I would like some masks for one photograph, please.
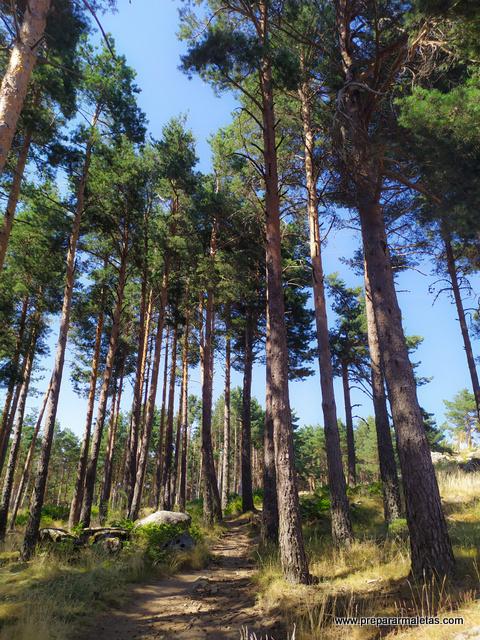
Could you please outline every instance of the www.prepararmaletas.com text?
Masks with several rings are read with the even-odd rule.
[[[465,620],[461,617],[438,617],[414,616],[412,617],[335,617],[335,624],[342,626],[365,626],[369,625],[374,626],[407,626],[430,625],[463,625]]]

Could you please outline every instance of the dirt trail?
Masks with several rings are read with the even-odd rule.
[[[181,573],[154,583],[146,584],[132,588],[131,597],[121,611],[112,610],[100,615],[89,628],[79,636],[78,640],[221,640],[240,639],[242,627],[248,627],[249,632],[255,632],[259,640],[278,633],[274,619],[265,617],[265,613],[256,605],[251,580],[255,567],[249,556],[252,546],[252,540],[246,536],[246,524],[232,522],[214,550],[216,558],[206,570]]]

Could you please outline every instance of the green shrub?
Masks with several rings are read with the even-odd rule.
[[[16,518],[15,519],[15,525],[17,526],[21,526],[25,525],[28,519],[29,515],[28,510],[26,513],[22,514],[17,514]]]
[[[125,517],[118,520],[113,519],[107,523],[111,527],[115,527],[122,528],[128,531],[132,531],[135,524],[135,521],[132,520],[128,518]]]
[[[164,548],[164,545],[177,535],[183,532],[185,528],[183,524],[162,524],[151,523],[137,529],[134,533],[134,536],[137,540],[144,551],[147,558],[151,563],[156,564],[165,559],[170,550]],[[198,535],[196,527],[194,532]]]
[[[66,506],[47,505],[43,505],[41,510],[42,518],[49,518],[52,522],[56,520],[59,521],[68,521],[70,508]]]
[[[383,487],[382,482],[380,479],[379,481],[370,483],[368,486],[368,492],[373,495],[382,495],[383,493]]]
[[[300,497],[300,508],[302,519],[308,522],[324,518],[325,514],[329,513],[330,507],[330,503],[329,490],[324,487],[319,491],[312,495]]]

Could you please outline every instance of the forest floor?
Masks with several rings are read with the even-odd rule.
[[[225,523],[228,528],[214,548],[214,558],[207,570],[183,572],[162,580],[132,587],[131,596],[121,610],[110,610],[97,616],[90,626],[78,636],[78,640],[131,640],[135,639],[150,640],[238,640],[248,627],[249,635],[254,632],[259,639],[266,636],[281,638],[282,624],[278,619],[262,610],[256,601],[252,578],[256,569],[251,555],[259,540],[250,536],[251,526],[247,521],[239,519]]]

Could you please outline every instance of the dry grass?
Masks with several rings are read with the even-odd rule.
[[[258,583],[262,605],[268,609],[274,609],[285,624],[285,635],[291,634],[296,625],[296,640],[329,640],[335,638],[354,640],[375,640],[382,638],[407,640],[452,639],[463,630],[480,624],[480,580],[477,561],[480,537],[478,524],[480,520],[480,474],[449,473],[439,472],[439,485],[445,504],[450,533],[457,562],[456,574],[447,582],[434,581],[425,585],[412,584],[408,579],[410,564],[409,543],[399,526],[399,535],[386,535],[379,521],[382,513],[381,496],[357,496],[354,517],[356,541],[349,550],[334,550],[325,521],[305,532],[311,572],[315,583],[309,586],[286,585],[283,581],[278,553],[270,548],[261,550],[259,554],[260,569]],[[426,625],[416,627],[378,626],[342,626],[335,624],[335,616],[351,617],[434,616],[464,616],[464,626]],[[448,500],[449,496],[455,496],[454,500]]]
[[[134,543],[125,546],[119,555],[113,558],[104,549],[95,546],[77,551],[70,549],[41,549],[32,561],[23,563],[18,561],[18,549],[22,540],[22,535],[8,535],[6,543],[0,547],[0,640],[67,640],[74,638],[83,623],[91,621],[92,615],[108,607],[121,605],[128,596],[130,583],[143,581],[171,574],[181,569],[200,569],[207,565],[211,556],[211,548],[207,541],[200,542],[193,550],[166,558],[163,564],[152,565],[147,562],[143,550]]]

